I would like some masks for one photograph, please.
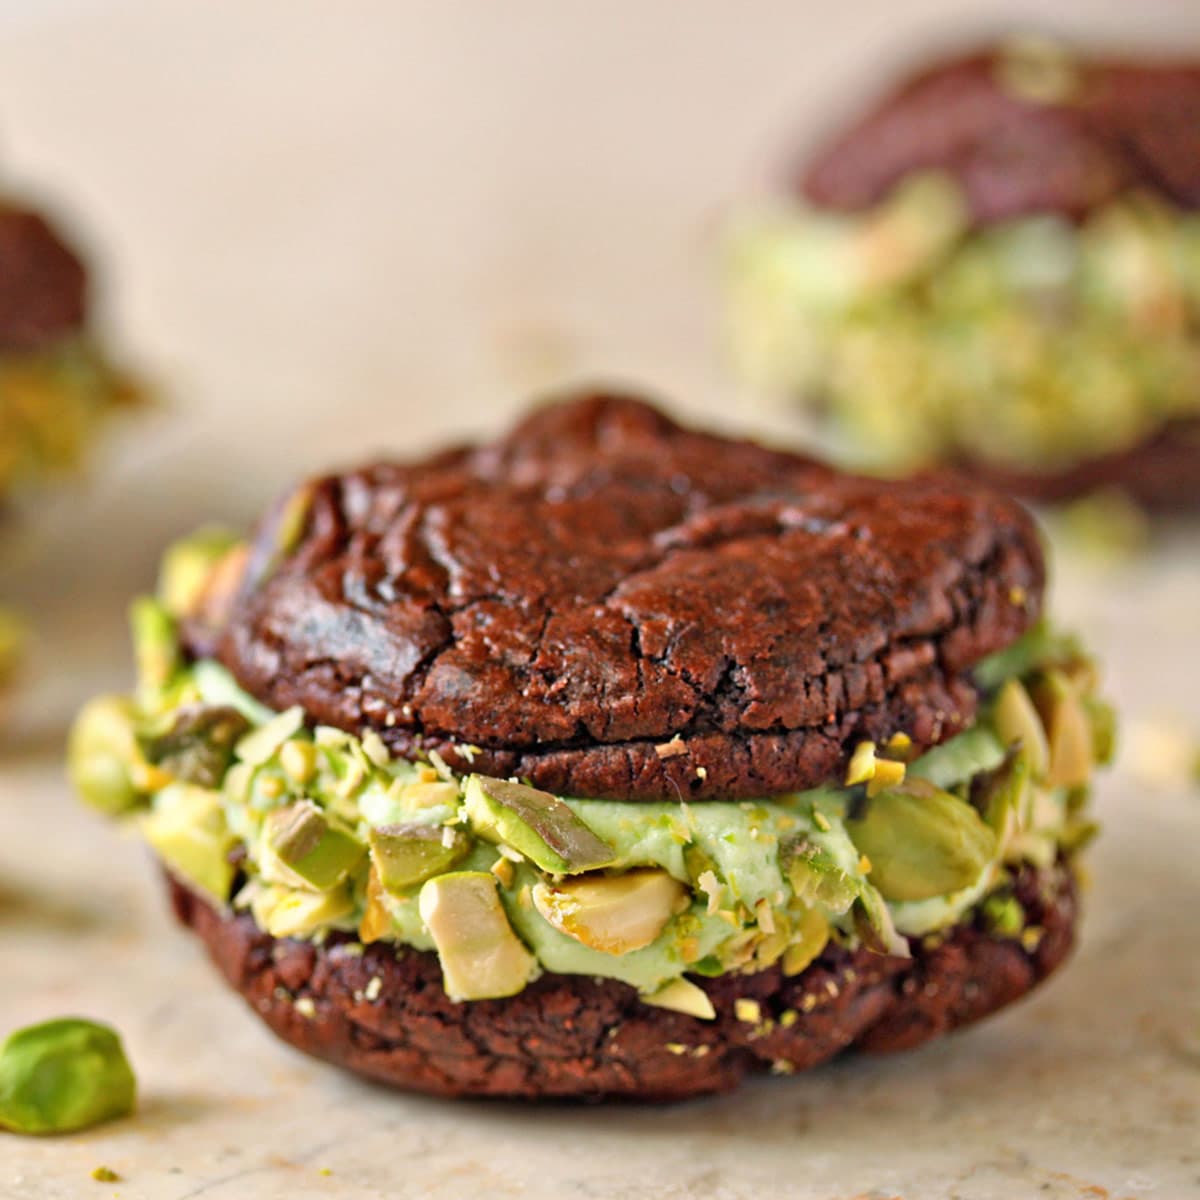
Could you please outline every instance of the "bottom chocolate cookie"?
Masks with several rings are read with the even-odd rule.
[[[717,1012],[709,1022],[644,1004],[633,989],[617,981],[547,974],[510,999],[454,1003],[446,996],[436,955],[378,943],[364,947],[347,936],[333,935],[322,944],[273,938],[259,929],[249,915],[221,912],[172,878],[169,882],[176,915],[203,939],[216,965],[277,1035],[301,1050],[397,1087],[439,1095],[574,1099],[678,1100],[731,1089],[752,1072],[790,1073],[817,1065],[854,1046],[875,1053],[906,1049],[987,1015],[1021,997],[1065,961],[1072,945],[1077,911],[1076,885],[1068,864],[1022,869],[1012,888],[1025,914],[1024,929],[1010,937],[988,931],[981,917],[913,943],[911,960],[832,945],[802,973],[788,978],[778,969],[698,980]]]

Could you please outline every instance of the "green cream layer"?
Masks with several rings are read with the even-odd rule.
[[[243,692],[215,661],[186,662],[179,649],[174,618],[163,604],[147,598],[133,610],[140,680],[135,695],[100,697],[80,713],[70,747],[71,774],[87,802],[109,813],[131,815],[170,870],[219,905],[247,911],[274,936],[322,938],[334,930],[440,953],[449,993],[467,999],[512,993],[541,971],[615,978],[636,987],[649,1001],[708,1015],[683,976],[759,970],[779,961],[791,974],[804,969],[831,938],[889,953],[908,953],[904,937],[928,934],[965,919],[985,898],[1015,936],[1022,916],[1005,907],[1009,868],[1026,861],[1044,865],[1081,844],[1090,829],[1082,815],[1092,765],[1109,755],[1110,714],[1092,695],[1093,674],[1072,643],[1040,627],[976,672],[991,695],[976,726],[911,762],[903,732],[883,747],[861,744],[845,784],[750,802],[640,803],[558,797],[450,771],[436,754],[421,764],[392,758],[378,735],[307,726],[300,708],[274,713]],[[554,858],[526,824],[478,797],[491,793],[542,805],[565,860]],[[496,928],[482,949],[463,935],[462,920]],[[406,855],[400,868],[388,854],[398,846]],[[493,975],[500,950],[508,973]],[[489,811],[511,820],[498,830]]]
[[[862,465],[901,469],[960,455],[1018,468],[1049,469],[1134,445],[1172,418],[1200,416],[1200,214],[1178,211],[1149,196],[1134,193],[1101,208],[1080,225],[1052,215],[1036,215],[972,230],[958,186],[933,173],[911,176],[874,210],[849,216],[794,206],[748,219],[733,233],[728,272],[730,324],[735,353],[748,379],[829,411],[853,459]]]

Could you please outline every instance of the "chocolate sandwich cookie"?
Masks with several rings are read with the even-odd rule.
[[[1023,38],[929,66],[902,82],[803,163],[790,198],[774,212],[747,221],[735,238],[730,273],[731,321],[740,360],[752,378],[809,405],[828,419],[849,461],[887,471],[940,461],[966,465],[1035,499],[1060,500],[1102,487],[1120,487],[1149,508],[1186,508],[1200,501],[1200,164],[1200,65],[1193,62],[1130,61],[1078,56],[1053,43]]]
[[[111,364],[95,330],[85,265],[60,230],[39,213],[0,198],[0,502],[11,491],[51,474],[77,467],[101,423],[115,410],[134,404],[139,394],[127,376]]]
[[[210,530],[168,551],[157,595],[134,605],[138,691],[94,700],[78,718],[69,750],[72,776],[88,803],[136,821],[168,871],[178,916],[201,934],[222,971],[279,1034],[303,1049],[404,1087],[447,1094],[675,1098],[731,1087],[750,1070],[798,1071],[853,1045],[895,1049],[971,1021],[1020,996],[1059,964],[1071,944],[1075,910],[1071,862],[1093,829],[1084,812],[1092,769],[1110,754],[1113,725],[1086,655],[1042,615],[1043,562],[1032,522],[1012,501],[949,475],[895,483],[845,475],[808,459],[685,429],[636,399],[594,395],[540,409],[495,443],[323,477],[290,491],[246,542]]]

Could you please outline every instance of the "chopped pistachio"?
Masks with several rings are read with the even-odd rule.
[[[181,658],[174,619],[162,604],[152,597],[142,597],[134,601],[130,609],[130,618],[137,668],[139,696],[149,706],[157,696],[171,681],[181,662]]]
[[[715,1020],[716,1014],[711,1001],[706,992],[697,985],[686,978],[680,977],[668,983],[653,993],[641,995],[640,999],[645,1004],[678,1012],[704,1020]]]
[[[985,924],[990,932],[1001,937],[1014,938],[1019,936],[1025,925],[1025,913],[1020,903],[1014,896],[996,893],[986,898],[982,906],[982,913]]]
[[[897,785],[903,782],[906,772],[906,767],[904,763],[890,760],[876,759],[873,773],[867,784],[867,797],[873,797],[880,791]]]
[[[340,922],[353,912],[353,903],[348,892],[344,887],[323,892],[314,892],[277,887],[263,907],[263,926],[268,934],[277,938],[302,938],[315,934],[321,929]]]
[[[806,969],[824,949],[830,938],[830,924],[820,910],[813,908],[806,911],[800,921],[793,924],[793,939],[783,952],[782,969],[785,976],[794,976]]]
[[[309,887],[323,892],[340,884],[363,858],[367,849],[357,838],[333,824],[323,810],[309,800],[302,800],[291,805],[270,811],[263,826],[264,857],[261,867],[264,878],[296,887]]]
[[[507,997],[521,991],[537,972],[537,961],[515,935],[504,912],[493,876],[485,872],[461,872],[435,876],[423,885],[418,899],[420,915],[435,943],[442,969],[444,990],[452,1000],[470,1000]]]
[[[425,824],[398,824],[372,828],[368,835],[372,859],[382,886],[389,891],[402,891],[417,885],[434,875],[446,872],[459,863],[470,850],[470,840],[461,832],[450,827]]]
[[[142,820],[143,836],[171,869],[185,880],[221,905],[227,902],[235,871],[228,856],[235,840],[228,829],[218,793],[183,783],[173,783],[156,795],[153,808]]]
[[[807,905],[820,904],[837,915],[849,910],[860,890],[860,884],[840,868],[829,853],[803,837],[788,841],[781,847],[780,861],[798,900]]]
[[[614,849],[599,838],[573,810],[556,796],[514,782],[473,775],[468,778],[464,794],[466,811],[476,832],[488,840],[511,846],[544,870],[557,874],[575,874],[609,865],[615,857]]]
[[[737,1020],[744,1023],[757,1024],[761,1019],[761,1007],[757,1001],[749,998],[740,997],[735,999],[734,1009]]]
[[[300,787],[306,785],[316,775],[318,764],[318,750],[312,742],[293,738],[284,743],[279,751],[280,766],[291,780]]]
[[[209,788],[219,787],[233,759],[235,744],[251,726],[243,714],[231,707],[190,706],[179,709],[170,728],[164,733],[142,738],[142,749],[147,761],[161,768],[168,776]]]
[[[297,705],[278,714],[265,723],[244,736],[237,744],[235,750],[238,760],[256,766],[268,762],[287,741],[300,731],[304,724],[304,709]]]
[[[177,618],[191,615],[198,608],[215,566],[240,542],[236,534],[217,527],[207,527],[173,543],[163,556],[158,581],[158,595],[167,611]]]
[[[876,747],[874,742],[868,741],[860,741],[855,748],[848,765],[844,782],[847,787],[863,783],[871,779],[874,775],[876,767]]]
[[[364,946],[384,939],[393,928],[394,924],[392,917],[386,906],[386,892],[379,880],[376,870],[372,868],[368,876],[365,908],[359,927],[359,938]]]
[[[1049,747],[1042,721],[1026,688],[1017,678],[1011,678],[1002,686],[996,700],[993,717],[997,731],[1007,746],[1019,745],[1027,756],[1033,776],[1039,779],[1045,777],[1049,764]]]
[[[582,876],[551,885],[543,881],[535,885],[532,893],[534,904],[540,914],[559,931],[600,952],[616,955],[628,953],[649,945],[658,937],[672,917],[686,908],[689,900],[688,888],[661,869],[641,868],[613,876]]]
[[[1061,672],[1052,669],[1046,672],[1037,690],[1036,702],[1046,731],[1048,748],[1048,765],[1044,781],[1051,787],[1072,787],[1085,784],[1091,776],[1093,761],[1093,734],[1086,710],[1076,691]]]

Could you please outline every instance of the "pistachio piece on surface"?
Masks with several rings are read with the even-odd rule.
[[[993,718],[996,729],[1007,746],[1019,744],[1026,755],[1034,778],[1044,778],[1049,765],[1049,749],[1046,732],[1037,710],[1024,685],[1016,678],[1005,681],[996,698]]]
[[[132,768],[140,759],[135,730],[135,705],[123,696],[98,696],[87,703],[76,718],[70,733],[67,752],[68,774],[73,785],[87,804],[103,813],[115,815],[136,807],[144,798],[130,775]]]
[[[616,858],[613,848],[597,837],[587,824],[564,802],[556,796],[518,783],[473,774],[467,781],[464,795],[466,811],[475,831],[487,840],[507,844],[544,870],[554,874],[576,874],[609,865]]]
[[[971,805],[918,779],[881,793],[867,803],[863,816],[845,822],[850,838],[871,863],[871,882],[885,899],[897,901],[919,901],[955,892],[974,883],[997,854],[997,837]]]
[[[418,901],[420,914],[436,945],[447,995],[456,1001],[506,997],[520,992],[537,972],[537,961],[513,932],[500,900],[495,878],[487,872],[459,872],[436,876],[423,884]]]
[[[366,852],[366,848],[356,837],[334,825],[317,805],[308,799],[268,812],[263,826],[264,860],[262,865],[264,877],[291,885],[325,891],[341,883],[358,864]]]
[[[534,905],[543,918],[561,932],[591,948],[612,955],[624,954],[651,945],[673,917],[688,907],[690,890],[662,869],[640,868],[613,876],[584,876],[565,880],[555,886],[541,881],[532,890]]]
[[[62,1018],[20,1029],[9,1036],[0,1049],[0,1127],[16,1133],[36,1135],[68,1133],[125,1115],[135,1108],[136,1081],[117,1033],[107,1026],[79,1018]]]
[[[435,875],[447,872],[464,858],[470,849],[470,840],[460,830],[437,824],[397,824],[372,828],[368,834],[371,856],[380,884],[389,891],[401,891],[416,885]]]
[[[174,778],[209,788],[219,787],[234,757],[234,745],[250,727],[249,721],[236,709],[226,706],[216,707],[190,706],[180,710],[168,732],[141,738],[141,747],[147,762],[159,767]]]

